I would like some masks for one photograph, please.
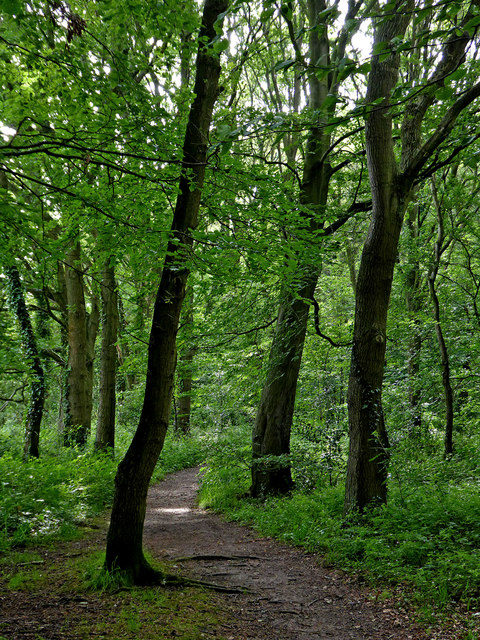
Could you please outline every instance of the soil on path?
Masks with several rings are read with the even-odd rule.
[[[150,489],[145,526],[144,545],[153,557],[164,562],[183,575],[238,589],[234,594],[212,593],[211,600],[222,613],[219,623],[211,626],[194,639],[213,638],[225,640],[405,640],[452,640],[459,635],[439,630],[426,634],[411,624],[409,613],[391,601],[380,602],[375,591],[366,589],[355,579],[321,565],[321,559],[270,539],[261,538],[248,528],[226,522],[219,516],[196,507],[197,469],[190,469],[173,474]],[[105,525],[79,541],[66,543],[40,550],[42,571],[47,575],[48,584],[30,592],[6,587],[8,570],[18,571],[20,567],[7,567],[0,576],[0,640],[68,640],[104,638],[115,640],[128,637],[142,640],[142,633],[117,635],[113,630],[120,606],[119,596],[81,591],[81,587],[69,583],[71,575],[66,568],[73,557],[83,557],[93,550],[105,548]],[[173,629],[167,637],[183,638],[182,633]],[[104,623],[104,632],[98,633],[98,621]]]
[[[231,613],[231,623],[219,633],[233,640],[421,640],[428,637],[419,629],[413,627],[406,611],[375,600],[375,593],[359,586],[357,581],[338,572],[322,567],[315,556],[272,540],[258,537],[249,528],[226,522],[216,514],[200,509],[196,502],[197,488],[197,469],[188,469],[167,477],[163,482],[150,488],[144,537],[145,546],[154,557],[175,562],[181,573],[225,586],[248,589],[248,593],[230,595],[223,600]]]

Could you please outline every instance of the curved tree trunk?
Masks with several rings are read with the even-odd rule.
[[[445,422],[444,455],[447,458],[453,454],[453,432],[454,410],[454,400],[450,374],[450,362],[447,345],[445,340],[441,321],[440,304],[436,288],[436,280],[440,265],[442,254],[451,242],[445,241],[444,222],[441,204],[439,200],[435,183],[432,179],[432,186],[433,196],[437,217],[438,229],[434,252],[434,258],[432,267],[428,279],[429,290],[433,306],[433,312],[435,323],[435,331],[441,356],[442,384],[444,389],[445,409]]]
[[[229,0],[205,0],[196,66],[195,97],[191,107],[184,141],[182,171],[172,225],[172,237],[168,245],[160,283],[156,298],[148,352],[148,366],[144,401],[139,424],[131,444],[118,469],[115,481],[115,494],[107,540],[105,567],[109,570],[118,568],[126,572],[132,581],[137,584],[155,582],[160,578],[146,561],[142,548],[143,528],[149,482],[162,448],[169,421],[176,359],[176,336],[189,271],[185,264],[192,245],[191,231],[196,227],[205,172],[208,135],[214,103],[217,95],[220,72],[220,62],[211,45],[216,33],[214,26],[219,15],[227,10]]]
[[[25,458],[32,457],[39,458],[39,437],[45,398],[45,378],[43,369],[40,359],[29,313],[26,304],[23,290],[18,269],[13,266],[4,268],[8,283],[10,305],[17,319],[23,348],[26,358],[26,362],[30,369],[31,380],[30,393],[30,401],[27,413],[25,428],[24,453]]]
[[[298,377],[307,327],[307,323],[310,306],[305,300],[312,299],[319,274],[315,270],[306,277],[298,298],[294,300],[292,290],[286,290],[281,303],[273,340],[270,352],[267,377],[257,412],[252,441],[252,484],[250,492],[252,496],[262,497],[268,494],[285,493],[291,490],[293,486],[290,463],[288,459],[290,452],[290,437]],[[283,457],[275,459],[278,455]]]
[[[387,315],[399,238],[405,206],[404,193],[397,188],[398,171],[393,149],[392,118],[389,106],[389,96],[397,81],[400,60],[398,55],[392,54],[382,61],[379,56],[373,56],[366,100],[367,104],[383,99],[382,107],[377,107],[370,112],[366,124],[366,149],[372,197],[372,218],[363,250],[357,279],[355,320],[348,395],[348,406],[350,439],[345,498],[345,512],[355,509],[362,511],[367,504],[386,501],[387,487],[388,440],[386,436],[381,396],[385,361]],[[410,18],[398,15],[381,23],[375,33],[375,43],[387,43],[405,32]]]
[[[102,310],[102,338],[100,372],[99,406],[95,446],[95,450],[114,450],[115,436],[116,377],[117,359],[116,345],[118,334],[118,306],[114,267],[107,261],[103,269],[101,288]]]

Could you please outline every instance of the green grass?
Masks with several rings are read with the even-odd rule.
[[[121,573],[112,575],[103,571],[104,552],[95,551],[80,557],[73,558],[66,569],[69,575],[68,584],[74,584],[77,592],[95,592],[104,604],[113,603],[103,615],[93,620],[86,620],[84,624],[85,637],[138,638],[145,640],[165,640],[172,637],[179,637],[185,640],[198,640],[213,627],[218,626],[226,616],[219,610],[218,605],[210,592],[195,588],[135,587],[131,588],[124,581]],[[171,573],[173,568],[148,557],[148,561],[158,569],[166,573]],[[81,636],[81,625],[72,631]]]
[[[29,570],[19,571],[10,576],[7,582],[7,587],[12,590],[34,591],[39,585],[45,584],[47,578],[45,573],[37,569]]]
[[[110,575],[103,572],[104,553],[95,548],[88,547],[81,555],[74,554],[70,557],[50,555],[49,562],[39,567],[32,563],[36,561],[28,550],[9,552],[10,574],[0,574],[5,598],[18,598],[18,592],[10,595],[9,591],[26,591],[29,595],[48,605],[49,596],[53,589],[56,597],[64,595],[68,604],[63,611],[65,621],[62,630],[66,636],[80,639],[108,637],[114,640],[143,638],[141,640],[165,640],[176,637],[186,640],[196,640],[213,635],[213,630],[226,621],[228,615],[223,599],[219,605],[218,597],[210,592],[198,588],[130,587],[121,580],[121,575]],[[172,567],[159,564],[149,559],[160,570],[171,573]],[[13,560],[22,565],[20,570],[14,568]],[[33,617],[32,624],[40,623],[41,619]],[[90,607],[81,608],[89,602]],[[59,607],[63,606],[61,597]],[[72,592],[76,597],[72,601]]]
[[[176,637],[186,640],[195,640],[213,635],[212,630],[220,624],[224,615],[212,600],[211,595],[197,589],[173,590],[146,589],[127,592],[115,596],[116,613],[93,623],[86,625],[87,637],[129,638],[147,640],[165,640]]]

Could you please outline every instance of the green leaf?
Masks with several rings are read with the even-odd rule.
[[[3,0],[2,5],[2,10],[6,13],[10,15],[18,15],[23,13],[22,3],[18,0]]]
[[[445,101],[450,99],[454,93],[454,89],[453,88],[449,86],[439,88],[435,93],[435,96],[440,102]]]
[[[281,5],[280,11],[282,15],[288,20],[292,20],[293,14],[292,3],[293,2],[289,1]]]
[[[385,52],[389,47],[389,42],[387,41],[381,41],[383,42],[376,43],[373,48],[373,52],[372,50],[373,55],[380,55],[380,54]]]
[[[470,32],[474,32],[480,24],[480,15],[477,15],[472,18],[466,23],[464,27],[465,31]]]
[[[214,43],[214,51],[218,54],[228,49],[229,45],[229,43],[227,39],[223,39]]]
[[[232,130],[231,126],[225,123],[223,124],[218,125],[217,130],[217,135],[220,140],[224,140],[228,137]]]
[[[260,15],[260,21],[263,23],[267,22],[272,16],[274,13],[274,8],[269,8],[271,9],[265,9]]]
[[[286,60],[280,61],[276,63],[273,69],[275,71],[286,70],[291,67],[296,63],[296,59],[288,59]]]

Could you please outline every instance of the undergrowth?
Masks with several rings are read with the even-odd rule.
[[[17,453],[5,452],[0,456],[0,552],[34,542],[38,543],[56,539],[70,539],[78,535],[78,527],[85,524],[88,520],[111,506],[114,489],[114,479],[117,465],[123,454],[119,451],[114,460],[110,455],[94,453],[91,447],[86,453],[71,449],[60,448],[47,450],[41,458],[22,461],[20,449]],[[205,456],[206,443],[195,436],[176,438],[169,433],[151,482],[161,480],[167,473],[198,464]]]
[[[367,581],[373,586],[401,586],[408,599],[419,606],[427,604],[435,611],[445,611],[452,603],[460,603],[464,610],[472,612],[480,608],[480,498],[479,485],[480,451],[478,439],[466,438],[458,443],[455,456],[447,461],[442,459],[439,447],[401,442],[392,451],[388,504],[344,521],[343,512],[344,487],[342,482],[332,485],[319,465],[313,490],[304,485],[287,496],[270,498],[264,501],[243,498],[250,484],[248,465],[239,463],[245,456],[242,444],[236,457],[231,448],[224,450],[219,442],[204,470],[200,501],[202,505],[224,512],[230,519],[250,524],[261,533],[324,555],[326,562],[352,572],[362,573]]]

